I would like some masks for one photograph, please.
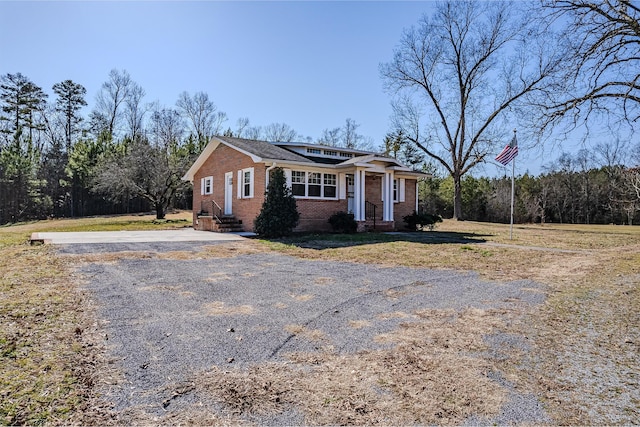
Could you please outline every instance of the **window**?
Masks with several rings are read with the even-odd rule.
[[[304,197],[306,194],[306,173],[301,171],[292,171],[291,179],[292,185],[292,194],[295,196],[300,196]]]
[[[213,193],[213,179],[212,175],[207,177],[201,179],[201,195],[209,195]]]
[[[337,151],[328,150],[324,150],[324,154],[330,156],[337,156]]]
[[[292,194],[298,197],[321,198],[328,198],[335,199],[337,196],[337,174],[325,174],[317,172],[293,171],[291,173],[291,184]]]
[[[328,198],[335,198],[337,193],[337,178],[336,174],[324,174],[323,197]]]
[[[251,193],[251,172],[249,171],[244,171],[243,184],[243,197],[247,198],[250,197]]]
[[[398,181],[399,180],[395,179],[393,181],[393,200],[394,202],[398,202],[399,201],[398,194]]]
[[[246,168],[248,169],[238,170],[238,180],[237,197],[238,199],[245,198],[254,198],[254,168]]]
[[[352,158],[353,156],[353,154],[351,153],[341,152],[339,153],[340,157],[347,158]]]
[[[321,186],[322,182],[320,173],[308,173],[308,197],[321,197]]]
[[[307,148],[307,153],[312,154],[321,154],[321,150],[316,148]]]

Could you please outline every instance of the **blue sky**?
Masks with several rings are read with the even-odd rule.
[[[423,13],[430,14],[435,4],[429,1],[391,2],[340,1],[240,2],[205,1],[183,2],[159,1],[68,2],[0,1],[0,74],[21,72],[52,95],[52,84],[69,79],[86,87],[89,108],[111,69],[125,70],[146,90],[146,102],[159,101],[161,105],[173,106],[180,92],[204,91],[229,118],[226,125],[234,129],[237,118],[248,117],[254,126],[285,122],[302,135],[317,139],[323,129],[342,126],[348,117],[360,124],[358,131],[378,145],[389,130],[390,96],[384,92],[379,74],[379,64],[390,60],[404,28],[416,24]],[[538,174],[540,164],[549,162],[544,154],[521,151],[519,173],[529,170]],[[488,166],[479,173],[505,173],[505,169]]]

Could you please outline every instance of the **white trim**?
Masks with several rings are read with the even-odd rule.
[[[224,215],[232,215],[233,195],[233,172],[231,171],[225,173],[224,192]]]
[[[291,188],[292,178],[292,170],[290,169],[283,169],[286,181],[286,184],[289,189]]]
[[[201,195],[209,195],[213,194],[213,176],[208,176],[201,179]],[[208,186],[208,190],[207,192],[207,188]]]
[[[363,221],[366,219],[365,206],[365,202],[366,188],[365,183],[366,171],[363,169],[357,168],[354,174],[354,219],[357,221]]]
[[[338,192],[339,199],[343,200],[346,199],[347,195],[347,188],[346,173],[339,173],[338,176],[338,183],[339,187]]]
[[[338,200],[340,187],[339,174],[333,170],[328,172],[324,171],[312,170],[295,169],[289,171],[289,176],[291,177],[293,172],[300,172],[304,173],[304,177],[305,195],[292,195],[297,199],[322,200]],[[325,175],[331,175],[335,176],[335,188],[336,192],[334,197],[325,197],[324,192],[325,186],[330,187],[334,186],[325,184]],[[320,185],[320,196],[309,196],[309,185]],[[320,180],[319,184],[314,183],[312,184],[309,183],[309,174],[320,174]],[[288,183],[293,193],[293,182],[291,178]],[[303,185],[303,183],[296,183],[296,185]]]
[[[383,192],[384,196],[383,211],[383,221],[393,221],[394,213],[394,184],[396,181],[394,178],[394,171],[388,171],[384,173],[382,181],[383,181]]]
[[[287,161],[280,159],[263,158],[240,148],[218,137],[212,137],[210,141],[196,160],[182,178],[184,180],[193,183],[196,174],[220,144],[227,146],[251,158],[254,163],[264,163],[277,162],[286,167],[287,165],[298,166],[315,167],[319,169],[339,169],[349,167],[359,167],[372,168],[377,171],[381,170],[379,165],[373,165],[369,162],[375,161],[387,164],[386,169],[401,171],[413,176],[430,176],[429,174],[413,171],[407,167],[401,164],[395,159],[381,156],[377,154],[363,151],[341,148],[337,149],[342,152],[350,152],[354,154],[354,157],[336,165],[321,165],[310,161],[306,162],[300,161]],[[278,143],[277,146],[317,147],[317,145],[301,143]],[[385,169],[383,165],[381,169]]]
[[[238,198],[246,199],[254,197],[254,167],[249,167],[251,168],[246,168],[239,171],[239,184],[238,182],[239,191],[238,193],[240,197]],[[249,193],[247,196],[245,193],[245,185],[247,184],[245,181],[245,175],[249,172],[249,183],[248,181],[249,189]]]

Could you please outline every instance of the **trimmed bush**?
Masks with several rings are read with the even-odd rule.
[[[259,235],[270,238],[285,236],[291,234],[293,229],[297,226],[300,214],[297,210],[296,201],[290,190],[286,184],[286,179],[282,168],[275,168],[272,172],[270,178],[264,201],[260,212],[254,222],[254,231]]]
[[[426,226],[429,230],[433,230],[437,222],[442,222],[442,219],[439,215],[423,213],[418,213],[415,211],[410,215],[404,216],[403,219],[407,225],[407,229],[414,231],[422,230]]]
[[[343,233],[355,233],[357,230],[357,223],[354,218],[354,215],[343,211],[334,213],[328,220],[334,232]]]

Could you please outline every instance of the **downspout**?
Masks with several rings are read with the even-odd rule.
[[[266,170],[265,188],[265,192],[268,187],[269,183],[270,170],[271,171],[276,168],[277,164],[277,162],[273,162],[271,166],[269,166]]]

